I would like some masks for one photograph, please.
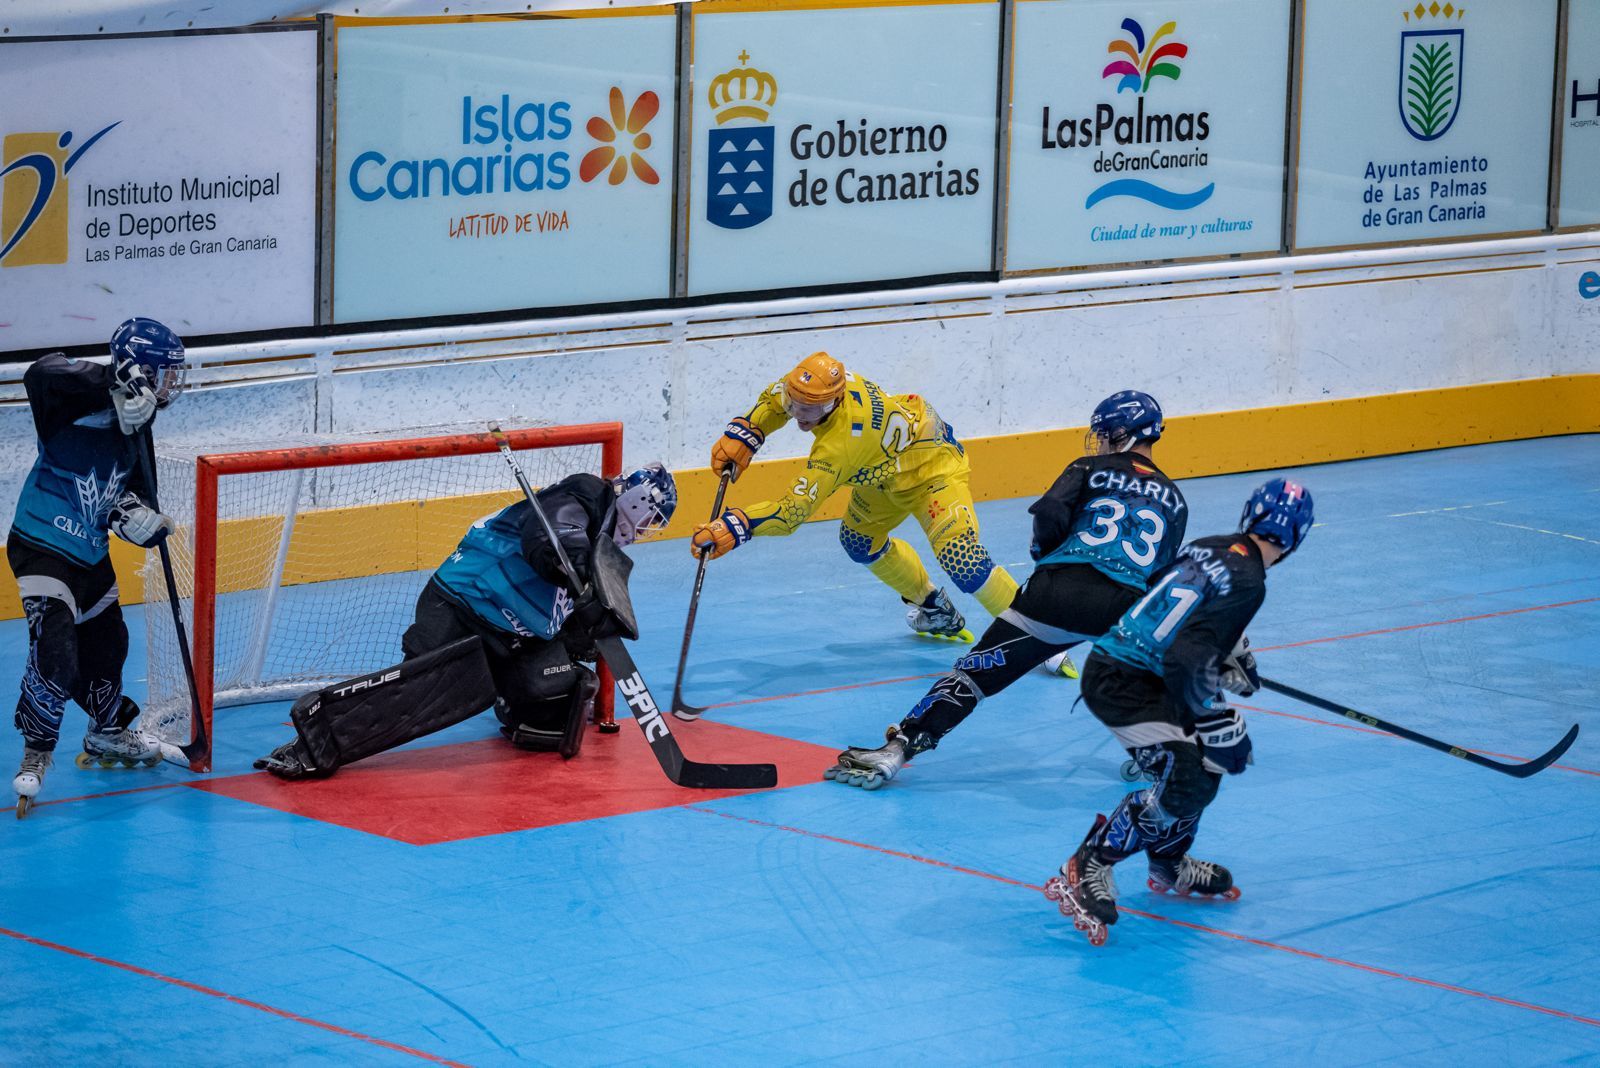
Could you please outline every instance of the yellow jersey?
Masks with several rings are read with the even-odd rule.
[[[788,495],[779,500],[761,502],[745,507],[753,536],[782,536],[795,531],[840,485],[891,492],[911,488],[933,478],[966,475],[969,469],[965,451],[951,430],[928,402],[916,394],[890,395],[873,382],[847,372],[845,393],[837,408],[814,430],[814,441],[804,472],[796,479]],[[790,420],[783,406],[783,385],[780,380],[768,387],[746,417],[768,437]]]

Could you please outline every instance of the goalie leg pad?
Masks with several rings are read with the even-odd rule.
[[[469,636],[425,655],[302,697],[290,711],[299,737],[290,755],[278,751],[256,765],[277,772],[276,764],[299,763],[303,774],[330,774],[333,770],[451,726],[481,712],[494,702],[495,690],[480,639]]]
[[[534,751],[559,752],[564,759],[571,759],[580,753],[589,716],[599,687],[597,674],[582,665],[576,665],[576,683],[566,695],[521,702],[514,706],[502,700],[496,702],[496,713],[502,722],[502,732],[518,748]]]

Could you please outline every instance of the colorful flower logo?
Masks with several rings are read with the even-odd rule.
[[[591,117],[586,126],[588,134],[601,144],[587,153],[580,164],[580,178],[585,182],[592,181],[609,167],[608,183],[612,185],[619,185],[626,180],[630,165],[635,176],[648,186],[660,183],[660,176],[640,153],[651,146],[652,137],[644,130],[659,111],[659,97],[651,90],[639,95],[631,109],[625,110],[625,96],[620,88],[612,87],[609,94],[610,122],[599,116]],[[624,137],[631,137],[631,147],[620,143]]]
[[[1186,45],[1175,41],[1159,45],[1162,39],[1175,31],[1176,22],[1168,22],[1160,26],[1147,45],[1141,23],[1128,17],[1120,24],[1130,40],[1115,39],[1107,45],[1108,53],[1128,57],[1115,60],[1103,68],[1102,77],[1122,76],[1117,86],[1117,93],[1130,89],[1138,93],[1144,93],[1155,78],[1163,76],[1177,81],[1182,71],[1174,61],[1186,58],[1188,50]]]

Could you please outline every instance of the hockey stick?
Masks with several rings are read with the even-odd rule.
[[[163,756],[170,760],[167,749],[176,749],[190,766],[203,761],[209,770],[210,743],[198,697],[195,675],[186,627],[183,620],[180,600],[166,537],[162,536],[157,546],[191,705],[192,741],[185,746],[173,746],[163,743]],[[134,446],[136,459],[151,497],[150,506],[160,512],[152,455],[154,445],[148,429],[142,429]]]
[[[709,549],[700,553],[687,616],[672,700],[671,713],[677,718],[688,721],[698,719],[708,709],[704,707],[690,705],[683,699],[682,689],[690,645],[710,553]],[[721,474],[712,509],[711,522],[716,521],[720,517],[727,488],[731,481],[735,468],[732,464],[725,466]]]
[[[1517,764],[1502,763],[1398,725],[1353,710],[1280,682],[1260,677],[1262,687],[1325,711],[1333,713],[1430,748],[1516,778],[1527,778],[1547,768],[1570,748],[1580,732],[1576,723],[1553,748],[1533,760]]]
[[[634,717],[665,774],[675,785],[700,789],[765,789],[777,784],[776,766],[771,764],[721,764],[695,762],[684,756],[642,677],[620,638],[607,637],[596,640],[598,651],[610,666],[625,699],[634,712]],[[561,542],[512,452],[509,440],[497,424],[490,424],[489,431],[554,548],[563,572],[574,591],[583,588]]]

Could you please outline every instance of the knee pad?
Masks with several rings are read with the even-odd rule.
[[[1210,804],[1217,794],[1221,776],[1204,768],[1198,747],[1187,743],[1165,743],[1160,747],[1168,751],[1167,770],[1164,778],[1152,788],[1162,809],[1174,819],[1184,820],[1196,817]]]
[[[936,556],[941,567],[950,577],[955,586],[964,593],[974,594],[987,582],[995,567],[993,560],[976,535],[969,532],[951,539],[936,549]]]
[[[24,606],[30,638],[29,667],[34,675],[65,698],[78,691],[81,684],[78,631],[73,611],[65,602],[53,597],[25,598]]]
[[[886,538],[883,546],[875,552],[872,549],[872,538],[841,524],[839,536],[840,542],[848,557],[854,562],[865,565],[870,565],[882,557],[887,550],[890,541]]]

